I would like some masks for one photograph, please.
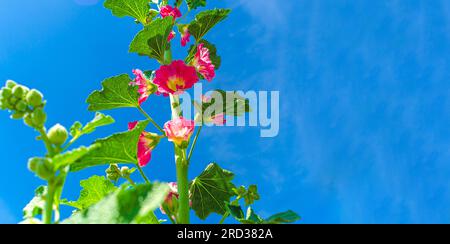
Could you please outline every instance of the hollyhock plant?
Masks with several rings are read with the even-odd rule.
[[[169,5],[165,5],[167,6],[162,6],[160,10],[160,13],[163,18],[165,18],[169,16],[171,16],[175,19],[180,18],[182,15],[180,11],[177,7],[173,7]]]
[[[191,66],[185,65],[184,61],[178,60],[179,61],[174,61],[169,65],[165,65],[160,67],[160,69],[156,71],[155,78],[153,82],[155,84],[158,86],[158,92],[162,94],[181,94],[186,90],[192,88],[199,80],[195,68]]]
[[[134,78],[127,74],[121,74],[105,79],[101,84],[102,88],[91,93],[87,99],[88,110],[96,113],[94,119],[84,124],[76,120],[68,130],[60,124],[48,130],[46,104],[43,94],[9,79],[0,90],[0,110],[8,110],[12,119],[21,120],[36,132],[38,141],[42,142],[44,151],[39,155],[28,160],[28,170],[45,182],[45,186],[38,187],[29,204],[23,209],[24,223],[105,224],[159,224],[163,222],[155,213],[159,205],[173,224],[190,224],[191,213],[205,221],[212,213],[222,216],[220,223],[231,217],[244,224],[272,224],[291,223],[300,219],[293,211],[280,213],[265,219],[255,213],[251,205],[259,198],[256,185],[235,187],[239,184],[233,180],[234,173],[220,167],[210,159],[195,156],[196,146],[205,122],[220,125],[226,124],[225,116],[238,117],[251,111],[248,99],[236,97],[231,101],[202,96],[201,103],[195,101],[197,128],[195,122],[187,118],[189,112],[185,106],[181,106],[187,98],[178,96],[193,87],[202,77],[209,81],[214,80],[216,67],[211,60],[220,60],[214,44],[206,41],[203,37],[230,14],[230,9],[213,9],[201,11],[199,7],[206,7],[206,1],[195,1],[177,0],[174,7],[167,5],[169,1],[105,0],[104,6],[118,17],[128,17],[141,24],[142,28],[129,46],[129,51],[163,64],[152,71],[133,70]],[[78,139],[85,135],[94,133],[98,128],[115,123],[115,119],[100,112],[124,108],[138,111],[142,121],[128,123],[128,129],[94,141],[91,145],[75,147]],[[175,162],[175,171],[172,177],[176,179],[176,183],[161,183],[147,177],[144,167],[152,160],[152,153],[163,138],[167,138],[166,144],[172,144],[168,152],[173,153],[174,159],[161,159],[165,166]],[[69,175],[92,167],[108,167],[104,175],[95,175],[78,183],[82,188],[78,200],[65,200],[64,186]],[[164,114],[164,109],[153,106],[151,111],[166,120],[171,119],[162,128],[141,105],[153,94],[162,95],[172,110],[170,114]],[[176,55],[169,42],[175,37],[175,26],[181,35],[181,45],[186,46],[193,35],[196,45],[183,55],[184,61],[171,59]],[[180,7],[200,12],[188,23],[181,16]],[[208,164],[198,176],[189,175],[189,167],[194,164]],[[64,219],[59,207],[63,204],[74,208],[73,214]],[[224,113],[222,108],[238,107],[239,113]],[[147,132],[150,125],[159,130],[158,134]],[[233,91],[219,91],[224,95],[237,93]],[[138,181],[133,172],[138,172],[142,179]],[[218,108],[207,116],[209,108]],[[247,218],[242,207],[247,207]],[[126,117],[127,121],[135,121]]]
[[[172,120],[166,123],[164,127],[164,131],[165,131],[169,141],[170,141],[181,147],[183,144],[189,141],[192,134],[193,134],[195,127],[195,122],[191,120],[187,120],[182,117],[180,117]]]
[[[137,69],[136,69],[132,71],[135,76],[135,79],[129,84],[131,85],[135,85],[139,87],[138,91],[140,95],[138,103],[141,105],[148,99],[148,97],[156,91],[156,87],[155,86],[151,81],[151,80],[147,78],[145,74],[141,70]]]
[[[191,64],[196,68],[197,72],[199,72],[206,80],[211,81],[212,81],[215,76],[215,67],[212,63],[210,56],[209,49],[205,47],[203,43],[200,43],[197,48],[197,51]]]
[[[143,132],[139,137],[137,154],[139,166],[143,167],[147,166],[150,161],[152,157],[152,152],[159,142],[161,138],[159,135],[147,132]],[[132,130],[137,126],[138,122],[130,122],[128,125],[128,130]]]

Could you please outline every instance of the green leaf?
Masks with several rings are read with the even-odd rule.
[[[236,206],[230,203],[226,203],[225,206],[227,210],[227,211],[230,215],[236,219],[243,219],[245,218],[244,213],[241,207],[240,206]]]
[[[88,111],[97,111],[108,110],[118,108],[137,108],[139,105],[139,95],[137,86],[129,86],[132,81],[129,75],[124,74],[118,76],[112,77],[104,80],[102,84],[103,88],[101,91],[95,91],[88,97],[87,102],[89,104]]]
[[[293,211],[290,210],[288,211],[276,214],[272,216],[265,220],[265,223],[268,224],[278,224],[289,223],[293,223],[301,219],[301,217]]]
[[[115,134],[109,137],[95,141],[98,146],[96,149],[90,151],[76,162],[71,165],[71,172],[78,171],[86,168],[95,166],[112,164],[127,163],[131,163],[138,164],[137,155],[137,146],[139,138],[141,134],[149,123],[148,121],[141,121],[133,130],[121,133]]]
[[[146,24],[148,15],[150,10],[149,0],[106,0],[104,3],[104,7],[110,9],[112,12],[112,14],[118,17],[123,17],[128,16],[132,17],[136,19],[143,24]]]
[[[123,74],[121,75],[109,78],[103,81],[102,84],[103,89],[100,91],[95,91],[88,97],[87,102],[89,104],[88,111],[98,111],[114,109],[119,108],[125,108],[129,107],[136,108],[139,106],[138,99],[139,99],[138,86],[129,86],[132,81],[128,74]]]
[[[102,200],[89,208],[75,214],[71,217],[63,222],[65,224],[140,224],[144,223],[149,224],[158,224],[159,222],[154,215],[153,211],[158,208],[165,199],[169,191],[169,186],[166,184],[160,183],[156,183],[151,185],[146,184],[137,186],[133,188],[129,188],[123,187],[106,197]]]
[[[93,176],[86,180],[82,180],[79,185],[83,188],[80,193],[80,196],[77,201],[72,201],[68,202],[63,200],[63,204],[79,209],[77,210],[82,210],[86,209],[95,204],[99,202],[105,197],[113,192],[118,189],[114,185],[114,184],[102,176]]]
[[[235,189],[233,189],[237,196],[237,201],[241,200],[239,199],[244,199],[246,207],[247,206],[252,205],[255,201],[260,200],[260,196],[256,185],[250,185],[247,190],[245,186],[240,186],[239,188]]]
[[[164,63],[164,54],[166,50],[170,48],[170,44],[168,41],[168,37],[173,28],[174,22],[172,17],[168,17],[161,19],[157,19],[148,25],[136,35],[129,47],[129,52],[138,54],[142,56],[147,56],[153,58],[157,60],[161,63]]]
[[[192,202],[192,207],[198,217],[203,220],[207,218],[212,213],[225,214],[226,210],[225,203],[230,201],[230,198],[235,195],[233,191],[234,186],[231,182],[234,177],[234,173],[223,169],[217,164],[214,163],[209,165],[202,173],[201,175],[194,179],[191,183],[190,189]]]
[[[197,9],[199,7],[205,7],[206,5],[206,0],[186,0],[188,7],[189,10]]]
[[[212,44],[206,40],[202,39],[199,43],[203,43],[204,45],[204,47],[208,48],[210,56],[211,61],[215,67],[216,71],[217,70],[220,68],[221,64],[221,58],[217,53],[217,48]],[[192,45],[189,50],[188,56],[186,59],[186,63],[191,63],[197,52],[197,46],[199,45]]]
[[[236,206],[226,202],[226,207],[229,214],[242,224],[282,224],[293,223],[301,219],[295,212],[289,210],[289,211],[273,215],[267,219],[264,219],[254,212],[254,210],[250,207],[248,207],[247,212],[244,219],[244,214],[242,210],[241,206]]]
[[[228,16],[231,11],[232,10],[226,9],[213,9],[215,10],[210,10],[204,11],[198,14],[189,26],[189,33],[193,36],[194,36],[197,41],[199,41],[217,24],[223,20]]]
[[[24,219],[31,219],[37,216],[42,214],[45,204],[45,196],[47,189],[45,186],[39,186],[35,191],[35,195],[33,199],[24,207],[23,211],[23,215]]]
[[[265,221],[258,215],[257,215],[251,207],[248,207],[246,217],[246,221],[250,223],[262,223]]]
[[[96,149],[101,145],[97,144],[94,144],[93,146],[87,147],[82,146],[82,147],[67,152],[62,154],[59,154],[53,158],[53,163],[55,167],[55,170],[57,170],[71,165],[91,151]]]
[[[112,124],[116,121],[110,116],[107,116],[101,113],[96,113],[96,114],[93,120],[85,125],[81,131],[81,134],[85,135],[86,134],[90,134],[94,132],[98,127],[100,127]]]
[[[236,92],[226,92],[222,90],[217,90],[210,93],[211,100],[208,102],[201,102],[193,101],[196,110],[200,113],[204,119],[203,121],[207,121],[208,117],[213,116],[219,114],[225,114],[225,115],[238,117],[250,112],[251,112],[250,101],[246,99]]]

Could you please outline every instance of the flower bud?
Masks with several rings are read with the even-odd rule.
[[[22,98],[23,94],[24,96],[25,91],[24,87],[20,85],[16,85],[12,90],[13,95],[18,98]]]
[[[11,96],[8,101],[10,102],[8,103],[14,107],[15,105],[19,100],[17,97],[13,96]]]
[[[55,145],[60,146],[64,144],[68,137],[68,133],[65,127],[59,124],[57,124],[51,128],[47,134],[48,137],[51,143]]]
[[[38,91],[34,89],[33,89],[29,91],[26,97],[27,104],[33,107],[37,107],[41,105],[43,101],[43,94]]]
[[[25,116],[25,112],[17,111],[16,111],[9,117],[12,119],[21,119]]]
[[[37,108],[39,109],[36,109],[32,112],[31,117],[33,124],[37,127],[41,127],[45,124],[47,117],[46,113],[41,108]]]
[[[17,84],[17,83],[11,80],[7,80],[5,86],[11,89],[13,89]]]
[[[11,97],[12,93],[12,90],[10,88],[4,87],[6,88],[1,89],[0,93],[0,97],[2,97],[6,99],[10,97]]]
[[[24,116],[23,120],[24,118],[24,123],[28,126],[34,128],[35,126],[33,122],[32,117],[30,113],[28,113]]]
[[[28,169],[33,172],[40,178],[44,180],[48,180],[52,178],[54,175],[54,169],[52,164],[48,159],[44,158],[33,158],[29,160],[28,165]]]
[[[24,112],[27,110],[27,104],[23,101],[22,100],[18,102],[15,106],[15,108],[17,111]]]
[[[107,170],[105,171],[108,179],[115,182],[119,180],[121,176],[121,171],[118,167],[117,164],[111,164]]]
[[[129,171],[129,167],[125,166],[120,169],[122,176],[126,178],[127,177],[130,175]]]

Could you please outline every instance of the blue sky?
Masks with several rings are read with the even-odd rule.
[[[235,171],[237,184],[258,184],[263,199],[254,207],[264,216],[288,209],[296,210],[303,218],[304,223],[450,223],[450,126],[450,84],[450,3],[444,0],[428,1],[372,1],[300,0],[278,1],[242,0],[228,1],[210,0],[210,5],[233,8],[233,12],[228,19],[208,35],[207,39],[216,44],[223,59],[223,65],[214,82],[203,85],[207,89],[280,90],[280,135],[275,138],[259,138],[259,128],[208,128],[201,139],[193,161],[191,176],[197,175],[209,162],[216,161],[224,167]],[[139,29],[130,19],[116,19],[96,0],[8,0],[0,0],[0,80],[13,79],[43,91],[48,101],[49,125],[59,122],[68,127],[76,120],[85,122],[93,118],[84,101],[90,92],[98,88],[104,78],[123,73],[130,73],[133,68],[156,69],[156,62],[127,53],[128,44]],[[20,221],[22,208],[29,201],[35,187],[43,183],[26,170],[27,157],[44,154],[44,147],[33,140],[35,133],[18,122],[9,120],[7,112],[0,112],[0,153],[3,157],[0,164],[0,223]],[[150,178],[165,181],[175,181],[170,144],[164,143],[158,149],[150,166],[145,169]],[[129,118],[142,119],[135,110],[108,111],[118,122],[81,140],[79,144],[88,144],[97,138],[125,130]],[[166,98],[156,97],[147,102],[145,109],[161,124],[166,121],[170,109]],[[70,176],[64,197],[75,200],[79,190],[78,181],[94,174],[103,174],[104,168],[100,167]],[[218,216],[213,216],[208,222],[217,222]]]

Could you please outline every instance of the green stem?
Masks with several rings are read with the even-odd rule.
[[[145,174],[142,168],[143,167],[138,166],[140,165],[138,163],[137,166],[138,170],[145,181],[145,182],[149,184],[150,182],[146,175]]]
[[[219,223],[219,224],[223,224],[224,222],[229,216],[230,215],[229,212],[226,212],[223,216]]]
[[[36,130],[40,133],[41,138],[44,143],[48,153],[50,157],[54,156],[54,149],[51,143],[48,138],[45,130],[44,127],[42,127]]]
[[[165,134],[165,132],[152,118],[148,115],[149,114],[145,112],[145,110],[141,109],[143,108],[139,106],[138,109],[155,127],[162,133]]]
[[[180,161],[182,162],[178,162],[176,166],[177,170],[177,179],[179,198],[179,204],[178,215],[177,220],[179,224],[189,224],[190,222],[190,216],[189,193],[188,170],[188,165],[187,165],[185,160]]]
[[[187,160],[187,164],[189,165],[191,160],[192,155],[195,149],[196,144],[198,140],[200,133],[203,127],[202,124],[198,129],[195,136],[194,140],[189,152]]]
[[[133,186],[136,186],[135,182],[129,177],[124,178]]]
[[[52,222],[53,206],[55,191],[56,190],[54,185],[53,180],[50,180],[47,188],[47,192],[46,199],[43,216],[43,220],[44,224],[51,224]]]

